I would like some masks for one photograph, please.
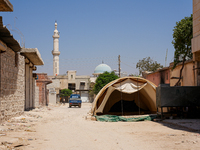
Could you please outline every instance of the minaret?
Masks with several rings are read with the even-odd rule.
[[[57,22],[55,22],[55,26],[54,35],[52,36],[53,38],[53,48],[52,52],[53,58],[53,75],[55,76],[59,75],[59,54],[60,56],[59,47],[59,33],[57,29]]]

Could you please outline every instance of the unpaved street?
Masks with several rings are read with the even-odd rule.
[[[1,139],[1,149],[6,149],[10,148],[30,150],[32,149],[41,150],[94,150],[92,149],[101,150],[122,150],[145,149],[151,150],[160,149],[193,149],[200,150],[200,134],[196,132],[191,132],[171,125],[148,121],[138,122],[101,122],[86,120],[85,117],[91,108],[91,104],[84,103],[82,108],[68,108],[68,105],[54,106],[50,106],[46,108],[35,109],[35,110],[29,112],[25,112],[24,116],[19,117],[4,123],[0,126],[1,132],[0,141]]]

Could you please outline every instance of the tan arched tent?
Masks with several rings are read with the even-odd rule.
[[[91,110],[93,115],[107,114],[124,115],[131,115],[138,114],[139,111],[141,115],[142,114],[151,113],[156,113],[156,85],[149,81],[143,78],[137,77],[123,77],[125,78],[120,78],[113,81],[104,86],[97,95],[94,101],[92,106],[92,110]]]

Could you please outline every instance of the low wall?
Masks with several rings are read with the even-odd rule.
[[[200,106],[200,87],[198,86],[174,86],[172,87],[164,85],[160,85],[160,86],[156,88],[156,103],[157,107],[183,107],[196,106]]]

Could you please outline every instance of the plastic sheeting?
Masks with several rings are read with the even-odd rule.
[[[143,116],[135,117],[126,118],[122,116],[110,115],[102,115],[100,116],[95,116],[97,120],[97,121],[106,122],[116,122],[120,121],[125,122],[131,122],[146,121],[151,121],[156,118],[156,115],[147,115]]]
[[[92,112],[95,116],[97,113],[108,114],[110,110],[113,105],[121,100],[131,101],[135,101],[136,105],[144,110],[147,110],[152,112],[156,112],[156,85],[155,85],[151,82],[145,79],[137,77],[125,77],[123,78],[117,79],[109,83],[101,89],[99,93],[97,95],[93,103],[92,110]]]

